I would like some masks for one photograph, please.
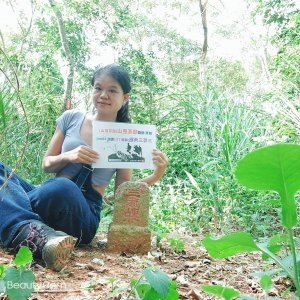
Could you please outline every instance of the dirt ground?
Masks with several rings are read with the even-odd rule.
[[[61,272],[57,273],[38,264],[33,264],[32,269],[36,277],[36,282],[35,286],[39,291],[33,293],[30,299],[35,300],[52,299],[69,300],[80,299],[84,300],[109,299],[127,299],[130,289],[130,282],[132,278],[138,279],[142,272],[143,268],[151,264],[166,272],[177,284],[180,299],[218,299],[201,291],[201,284],[211,284],[222,285],[234,288],[245,294],[261,299],[265,299],[264,293],[259,286],[259,280],[250,274],[254,272],[262,271],[265,263],[261,261],[259,254],[254,253],[238,255],[229,259],[216,260],[209,257],[205,250],[201,245],[201,236],[180,236],[184,242],[185,250],[181,253],[175,253],[165,238],[159,248],[155,248],[146,255],[130,255],[125,253],[117,254],[106,253],[103,236],[98,236],[91,245],[77,248],[69,262]],[[280,297],[289,284],[286,280],[278,279],[268,295],[272,297]],[[0,264],[9,264],[13,257],[0,247]]]

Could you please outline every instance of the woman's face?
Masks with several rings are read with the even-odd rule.
[[[116,119],[117,113],[123,105],[128,101],[129,95],[124,93],[120,84],[109,75],[103,74],[96,78],[94,84],[92,96],[92,100],[95,108],[96,108],[97,113],[101,118],[101,120],[110,121],[115,121]]]

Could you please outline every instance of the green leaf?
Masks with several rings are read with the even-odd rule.
[[[260,278],[265,275],[270,276],[275,276],[273,275],[278,274],[279,271],[283,271],[279,269],[277,269],[271,268],[273,269],[263,272],[254,272],[250,273],[251,276]]]
[[[271,252],[275,254],[279,252],[283,246],[284,243],[288,243],[288,236],[286,235],[277,235],[273,237],[268,241],[267,247]],[[266,259],[270,257],[266,254],[262,254],[262,259],[266,260]]]
[[[183,251],[185,247],[185,246],[184,242],[180,239],[169,238],[168,241],[173,249],[174,249],[175,252],[179,253]]]
[[[202,285],[201,287],[203,291],[215,295],[219,297],[221,297],[226,300],[230,300],[234,298],[239,296],[239,292],[232,288],[225,287],[218,285]]]
[[[30,270],[20,271],[20,269],[17,269],[13,267],[8,267],[5,273],[4,281],[5,281],[6,292],[10,300],[25,300],[29,297],[32,292],[34,288],[34,280],[35,278],[33,272]]]
[[[273,190],[278,192],[281,198],[282,212],[282,222],[285,227],[290,228],[296,225],[297,221],[296,207],[294,195],[300,188],[300,145],[284,144],[278,144],[259,149],[249,154],[239,161],[235,174],[239,182],[249,188],[260,190]]]
[[[290,278],[293,278],[293,273],[291,269],[284,263],[284,260],[282,260],[268,249],[266,243],[260,243],[262,244],[257,244],[261,252],[267,255],[272,259],[273,259],[275,263],[283,269]]]
[[[159,269],[154,269],[146,268],[143,273],[144,276],[151,286],[156,291],[164,298],[168,295],[171,281],[167,274]]]
[[[155,292],[154,288],[150,288],[150,290],[148,290],[144,297],[144,298],[141,299],[145,300],[161,300],[163,299],[161,295],[156,291]]]
[[[16,266],[24,266],[32,262],[32,254],[28,247],[24,246],[21,246],[13,262]]]
[[[163,299],[166,300],[175,300],[179,299],[179,294],[177,290],[176,282],[175,281],[171,281],[170,289],[168,294],[166,298]]]
[[[200,192],[200,188],[199,185],[195,179],[192,174],[185,170],[184,171],[188,177],[191,183],[195,188],[198,192]]]
[[[267,275],[262,275],[260,279],[260,285],[264,291],[268,292],[270,289],[272,285],[272,280],[271,276]]]
[[[0,293],[4,293],[5,291],[5,283],[3,279],[0,279]]]
[[[247,233],[241,232],[236,232],[218,239],[214,239],[210,237],[206,237],[203,241],[203,245],[211,256],[215,258],[225,258],[239,253],[246,252],[250,252],[259,251],[259,249],[255,243],[251,235]]]
[[[292,255],[288,255],[288,256],[282,258],[282,260],[281,260],[284,265],[288,268],[292,270],[294,269],[293,257]],[[300,258],[300,254],[297,254],[296,257],[297,263],[299,267]]]
[[[0,293],[3,293],[5,290],[5,284],[3,278],[4,278],[6,266],[2,264],[0,264]]]
[[[112,284],[118,281],[118,279],[113,277],[110,277],[106,278],[107,282],[111,283]]]
[[[138,295],[141,299],[145,299],[144,298],[146,294],[151,288],[151,286],[147,283],[141,283],[136,286],[135,285],[135,289]]]
[[[152,288],[149,290],[147,292],[143,299],[144,300],[177,300],[179,299],[179,295],[177,291],[176,282],[172,281],[170,285],[170,289],[168,294],[166,297],[162,297],[159,293]]]
[[[4,273],[6,268],[5,265],[1,264],[0,265],[0,279],[4,277]]]

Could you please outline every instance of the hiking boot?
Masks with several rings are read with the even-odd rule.
[[[77,239],[61,231],[56,231],[50,227],[41,222],[37,220],[32,220],[29,224],[23,225],[10,245],[17,251],[21,246],[26,246],[32,251],[34,258],[42,258],[46,264],[46,266],[56,271],[60,271],[66,264],[71,255],[73,249]]]

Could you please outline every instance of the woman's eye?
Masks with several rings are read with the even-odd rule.
[[[93,88],[97,91],[101,91],[101,88],[97,87]]]

